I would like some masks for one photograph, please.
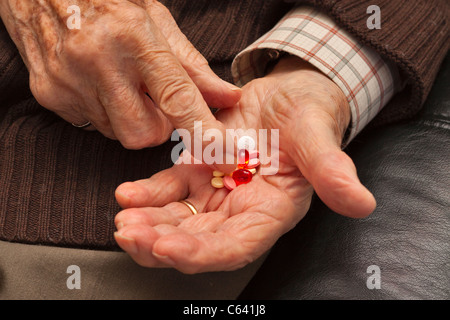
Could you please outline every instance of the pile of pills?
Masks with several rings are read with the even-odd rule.
[[[238,186],[242,184],[249,183],[252,179],[253,175],[256,174],[257,168],[260,164],[259,155],[258,151],[253,149],[248,150],[250,146],[246,145],[244,148],[240,149],[238,153],[238,166],[235,171],[230,174],[225,175],[223,172],[217,171],[213,171],[213,177],[211,181],[211,185],[216,188],[221,188],[225,187],[229,190],[232,190]]]

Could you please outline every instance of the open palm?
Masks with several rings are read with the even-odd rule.
[[[117,232],[116,241],[138,264],[149,267],[173,267],[185,273],[232,270],[242,267],[258,258],[266,251],[286,232],[295,226],[308,211],[313,190],[335,211],[349,216],[362,217],[373,211],[375,204],[373,197],[359,182],[352,162],[339,148],[348,117],[341,115],[347,105],[338,103],[339,89],[320,73],[307,67],[301,62],[288,59],[283,62],[268,76],[252,81],[243,88],[241,102],[234,108],[220,111],[218,117],[228,128],[253,129],[279,129],[280,136],[279,151],[279,169],[276,175],[255,175],[250,183],[242,185],[231,191],[224,188],[216,189],[211,186],[212,168],[205,164],[178,164],[147,179],[124,183],[117,189],[116,198],[124,209],[116,217]],[[177,201],[186,199],[194,204],[200,214],[195,215],[183,204]]]

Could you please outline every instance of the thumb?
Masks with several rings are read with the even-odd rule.
[[[159,2],[153,2],[147,9],[151,18],[156,24],[167,41],[173,53],[198,88],[207,104],[211,107],[218,108],[234,107],[241,97],[241,89],[236,86],[221,79],[213,72],[208,63],[201,53],[196,50],[196,49],[181,31],[167,8]]]
[[[304,176],[312,185],[319,198],[332,210],[342,215],[357,218],[366,217],[374,211],[376,204],[374,196],[361,183],[357,175],[356,168],[353,162],[347,154],[341,150],[338,136],[334,119],[327,112],[314,111],[303,113],[303,117],[295,125],[294,130],[290,130],[292,145],[290,152],[292,157]]]

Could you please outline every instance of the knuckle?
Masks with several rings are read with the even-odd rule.
[[[140,150],[145,148],[154,146],[163,143],[163,137],[154,130],[144,135],[127,135],[120,140],[123,147],[130,150]]]
[[[105,2],[98,4],[98,11],[104,14],[101,15],[110,21],[114,22],[119,21],[130,21],[134,20],[138,21],[140,19],[147,19],[148,15],[146,14],[146,10],[140,5],[133,5],[128,2],[118,1],[105,1]],[[106,15],[103,13],[109,13]]]
[[[167,141],[170,137],[173,130],[173,128],[170,122],[166,119],[162,119],[159,123],[154,126],[154,128],[151,133],[147,134],[149,135],[149,139],[147,143],[151,146],[154,146],[159,145]]]
[[[64,42],[64,57],[68,65],[76,65],[79,67],[89,65],[95,65],[94,63],[98,58],[98,53],[104,49],[108,40],[108,36],[101,30],[104,28],[94,28],[90,28],[85,32],[81,32],[70,34]]]
[[[128,9],[129,11],[129,17],[128,15],[129,20],[135,23],[141,23],[145,21],[148,21],[149,17],[145,9],[142,8],[137,6],[133,6]],[[121,14],[123,13],[119,12],[120,15],[123,15]]]
[[[144,6],[147,10],[152,18],[153,19],[157,20],[166,19],[173,19],[172,14],[168,8],[157,0],[147,0]]]
[[[183,53],[185,59],[191,64],[198,68],[204,69],[209,67],[209,64],[206,58],[198,51],[193,46],[186,38],[186,43],[184,47],[182,49],[182,55]]]
[[[132,137],[125,137],[120,140],[120,141],[122,145],[125,149],[134,150],[139,150],[145,148],[146,146],[143,139]]]
[[[74,35],[73,35],[68,38],[64,44],[64,52],[70,60],[71,59],[77,59],[83,57],[89,57],[90,55],[91,46],[86,46],[87,39],[85,39],[85,33],[78,33]]]
[[[184,116],[189,114],[187,110],[192,110],[197,104],[197,94],[194,87],[187,82],[179,79],[176,79],[171,81],[166,82],[165,86],[162,89],[159,103],[160,107],[169,118],[180,119]]]
[[[137,33],[141,34],[140,30],[144,30],[144,26],[150,21],[147,12],[142,8],[138,6],[128,6],[124,8],[119,6],[114,8],[112,14],[114,17],[113,23],[111,23],[107,31],[116,37],[120,39],[120,36],[126,37],[131,36]]]

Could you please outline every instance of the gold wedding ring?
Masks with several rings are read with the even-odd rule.
[[[182,203],[187,206],[193,215],[199,214],[198,213],[198,212],[194,205],[190,202],[186,200],[182,200],[178,202]]]

